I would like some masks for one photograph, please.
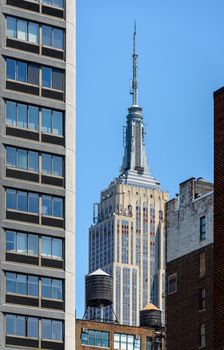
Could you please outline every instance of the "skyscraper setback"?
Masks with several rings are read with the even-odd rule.
[[[32,348],[70,350],[75,350],[75,172],[75,0],[0,0],[0,142],[0,201],[1,205],[0,216],[0,348]]]
[[[129,325],[139,325],[139,311],[145,307],[150,301],[164,311],[164,205],[168,198],[168,194],[160,190],[160,184],[151,174],[146,156],[144,121],[141,108],[138,103],[138,90],[137,63],[138,57],[136,49],[136,28],[133,37],[133,78],[131,83],[132,105],[128,108],[124,155],[120,175],[111,183],[107,189],[101,192],[100,203],[94,205],[94,222],[89,231],[89,273],[100,267],[113,276],[113,295],[115,312],[120,322]],[[111,316],[106,314],[105,318]]]

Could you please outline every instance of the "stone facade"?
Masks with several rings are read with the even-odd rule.
[[[164,253],[165,249],[164,242],[164,209],[168,194],[157,189],[140,187],[119,183],[116,180],[109,188],[101,193],[101,198],[98,210],[98,222],[90,228],[89,235],[89,271],[92,272],[99,268],[99,267],[108,273],[113,276],[113,302],[116,315],[121,323],[132,325],[139,325],[139,311],[145,307],[150,301],[163,311],[164,309]]]
[[[179,203],[177,198],[168,202],[166,208],[166,229],[167,241],[166,252],[167,256],[166,271],[166,312],[167,350],[187,349],[191,350],[201,347],[208,349],[213,349],[213,185],[201,178],[197,179],[192,178],[180,184]],[[201,335],[200,331],[200,327],[205,327],[205,335]]]

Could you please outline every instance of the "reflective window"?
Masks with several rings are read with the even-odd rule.
[[[46,88],[52,88],[54,89],[63,91],[64,85],[64,72],[58,69],[55,69],[47,67],[42,67],[42,86]]]
[[[62,239],[47,237],[42,237],[41,244],[42,249],[41,251],[41,255],[53,258],[61,258],[62,260]]]
[[[138,336],[130,335],[126,334],[114,333],[114,349],[117,350],[140,350],[140,337]]]
[[[6,121],[8,125],[15,126],[22,128],[27,128],[33,130],[38,130],[39,120],[39,111],[38,107],[36,107],[29,105],[22,104],[10,101],[6,101]]]
[[[27,239],[28,245],[27,243],[28,249],[28,254],[33,255],[37,255],[38,253],[38,236],[36,235],[29,234],[27,235]]]
[[[168,276],[168,294],[172,294],[177,292],[177,275],[175,272],[175,274]]]
[[[64,7],[64,0],[42,0],[43,4],[52,6],[57,7],[63,9]]]
[[[21,40],[30,42],[31,43],[38,44],[39,42],[39,26],[37,23],[23,20],[15,18],[16,17],[7,16],[7,37]]]
[[[38,205],[39,201],[38,196],[38,194],[36,194],[28,192],[24,192],[15,190],[7,189],[6,192],[6,208],[9,209],[13,209],[21,211],[29,212],[37,214],[39,210]]]
[[[50,26],[44,25],[42,25],[42,40],[43,46],[48,46],[59,49],[63,50],[63,30],[55,28]]]
[[[19,294],[23,295],[32,296],[38,296],[39,293],[38,288],[38,277],[36,276],[27,275],[11,273],[12,272],[6,272],[6,292],[9,293]]]
[[[42,196],[42,215],[45,216],[45,215],[48,216],[63,217],[63,202],[62,198],[58,197],[54,197],[43,195]]]
[[[13,147],[8,147],[7,145],[6,150],[6,164],[8,167],[12,167],[20,169],[34,172],[38,172],[39,161],[38,160],[38,153],[36,152],[23,150],[21,149],[17,149]]]
[[[42,109],[42,132],[49,133],[62,136],[63,134],[63,113],[61,112],[55,111],[48,109]]]
[[[6,61],[7,65],[6,71],[7,79],[17,80],[16,79],[16,61],[11,59],[7,59]]]
[[[206,239],[206,217],[204,216],[203,215],[200,219],[200,241],[202,241]]]
[[[28,317],[27,322],[27,336],[31,338],[37,338],[39,337],[38,322],[38,318]]]
[[[108,347],[109,349],[109,332],[99,331],[94,330],[82,329],[81,336],[81,342],[83,345],[87,345],[103,347]]]
[[[17,248],[16,243],[16,238],[17,240],[16,233],[13,231],[6,231],[6,250],[9,251],[16,251]]]
[[[63,299],[62,280],[47,278],[43,278],[42,276],[41,280],[42,290],[42,294],[41,294],[43,298],[47,298],[54,299],[62,300]]]
[[[13,17],[7,17],[7,36],[12,38],[16,38],[17,34],[17,26],[16,19]]]
[[[42,154],[42,173],[48,175],[62,176],[63,172],[63,161],[62,157],[58,156],[54,156],[49,154]]]
[[[38,333],[39,335],[38,328],[38,319],[36,318],[26,316],[22,316],[10,314],[6,314],[6,335],[9,335],[27,337],[38,338]]]
[[[14,231],[6,231],[6,250],[9,251],[13,251],[22,254],[34,255],[38,255],[38,250],[39,252],[38,245],[38,236],[32,234],[22,233]]]
[[[52,320],[46,319],[42,319],[41,322],[41,327],[42,331],[41,338],[43,339],[47,339],[61,341],[63,340],[63,325],[62,321]]]
[[[29,63],[26,63],[22,61],[18,61],[6,58],[6,63],[7,67],[6,71],[7,73],[7,79],[9,79],[32,84],[37,85],[39,84],[39,69],[38,65]]]

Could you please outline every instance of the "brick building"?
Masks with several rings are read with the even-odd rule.
[[[191,350],[199,348],[208,349],[213,349],[213,238],[213,185],[201,178],[198,179],[192,178],[180,184],[179,203],[177,198],[170,200],[167,204],[167,248],[166,281],[166,311],[167,333],[167,350]]]
[[[98,322],[87,320],[76,320],[76,350],[93,350],[97,347],[114,350],[118,350],[122,349],[127,350],[159,350],[159,344],[157,344],[156,333],[154,329],[150,328],[139,327],[123,325],[112,323]]]
[[[223,116],[224,112],[224,86],[222,88],[214,92],[214,327],[215,331],[214,344],[213,350],[219,350],[224,349],[224,338],[223,334],[224,324],[224,257],[223,253],[224,241],[224,193],[223,189],[224,169],[224,120]]]

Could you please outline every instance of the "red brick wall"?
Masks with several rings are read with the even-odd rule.
[[[215,331],[214,338],[214,350],[224,350],[224,88],[222,88],[214,93],[214,327]]]
[[[213,348],[212,340],[213,328],[212,322],[213,312],[213,244],[210,244],[205,247],[183,256],[167,263],[166,272],[166,279],[168,282],[168,276],[177,273],[177,292],[169,296],[166,291],[166,313],[167,333],[167,350],[194,350],[199,348],[199,328],[201,323],[206,323],[206,349],[212,350]],[[200,288],[206,288],[206,310],[200,310]],[[206,262],[205,275],[200,278],[200,254],[205,252]],[[166,282],[166,290],[168,290]]]

